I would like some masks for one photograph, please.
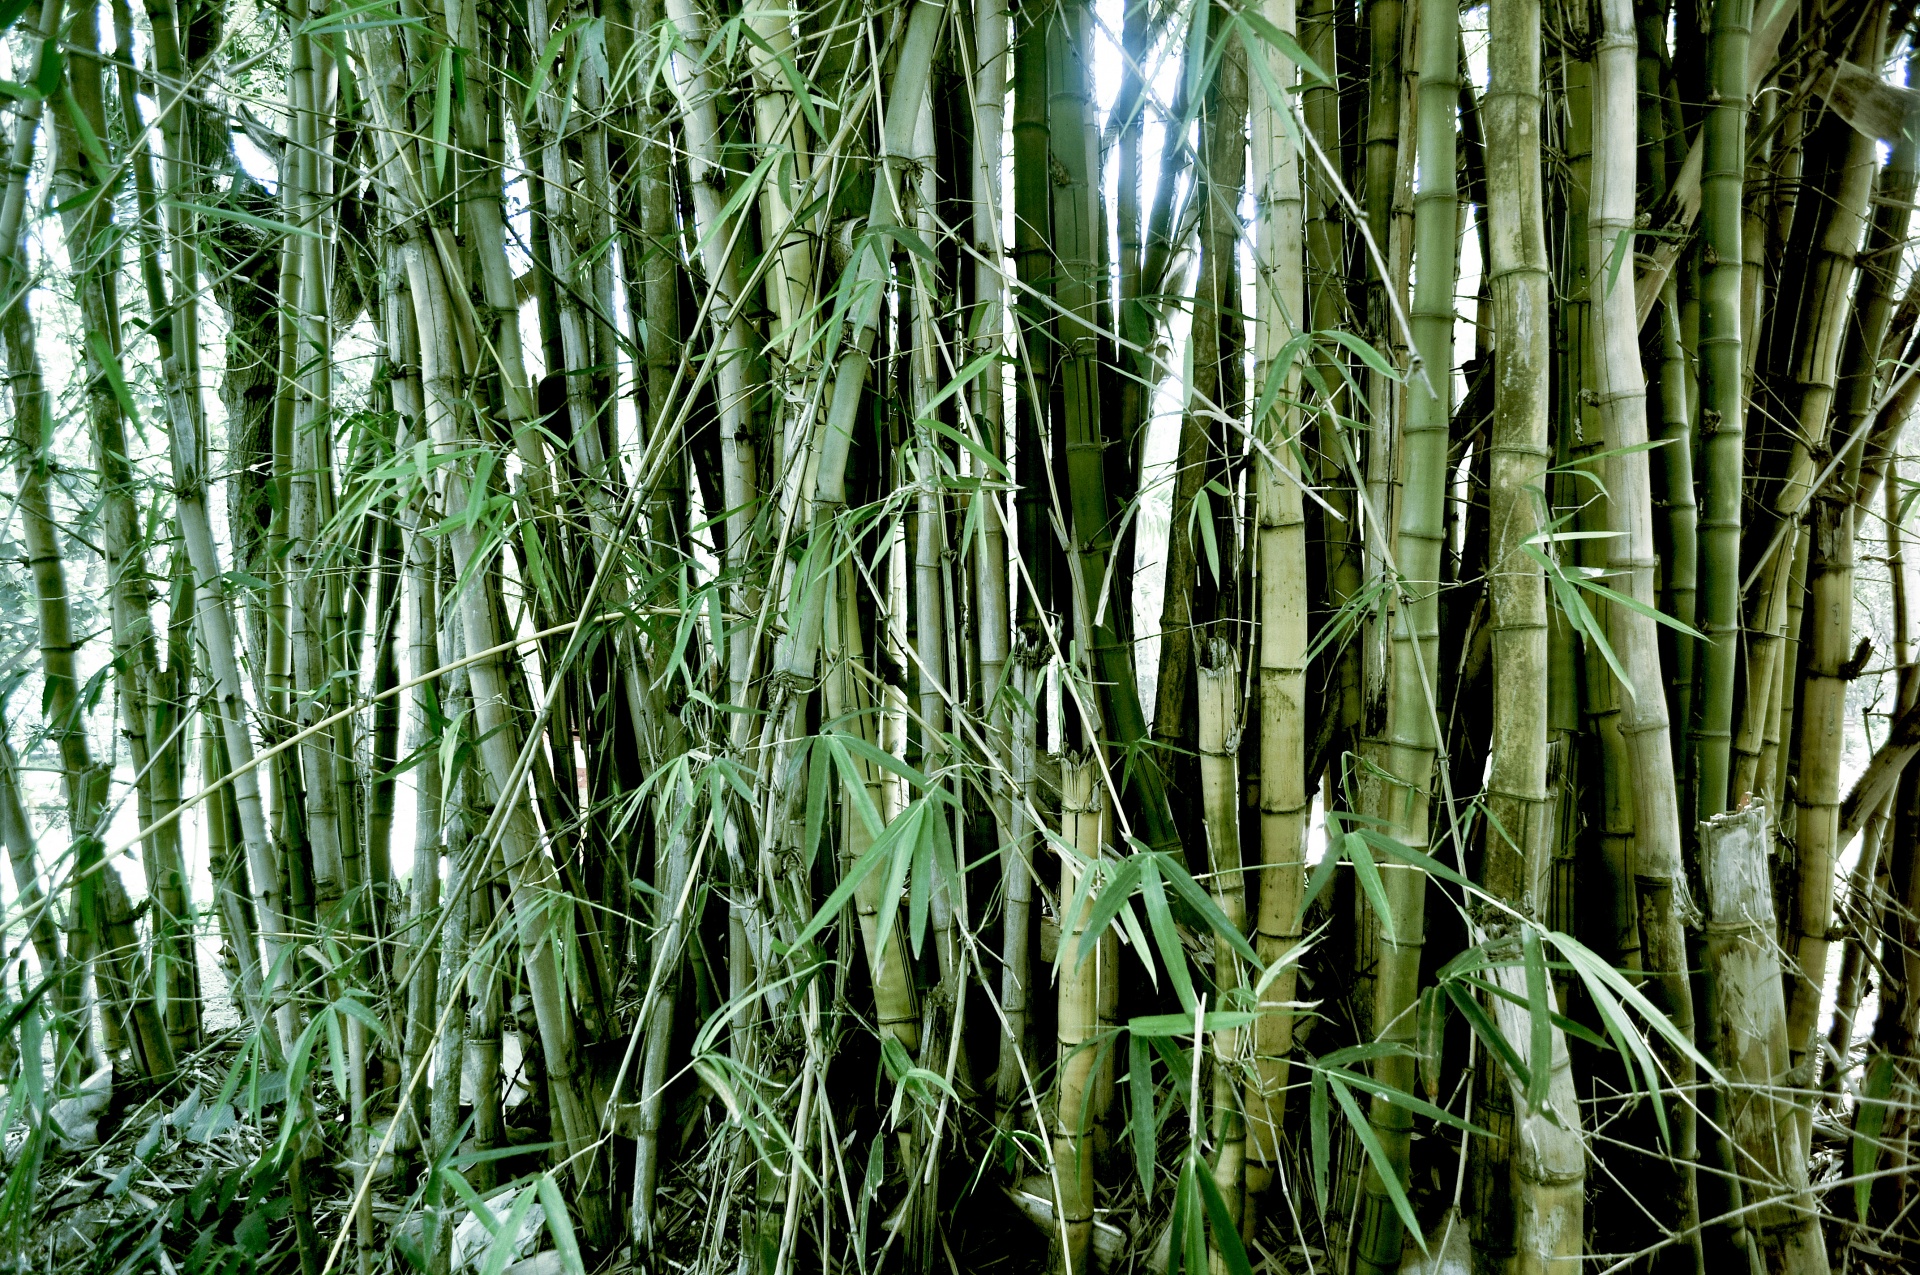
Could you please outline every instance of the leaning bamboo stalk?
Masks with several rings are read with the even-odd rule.
[[[1307,787],[1307,684],[1308,612],[1307,543],[1301,466],[1303,417],[1296,407],[1301,383],[1297,360],[1282,368],[1282,355],[1300,327],[1307,302],[1304,266],[1305,208],[1299,148],[1291,135],[1290,101],[1272,99],[1269,83],[1286,92],[1298,75],[1290,60],[1262,41],[1245,52],[1267,62],[1255,92],[1251,141],[1255,205],[1254,392],[1264,402],[1270,378],[1283,377],[1275,410],[1252,424],[1257,446],[1252,460],[1258,597],[1259,809],[1260,866],[1255,950],[1264,966],[1281,968],[1268,984],[1253,1031],[1254,1085],[1246,1097],[1248,1149],[1247,1193],[1257,1197],[1270,1188],[1281,1159],[1289,1055],[1292,1049],[1297,978],[1294,948],[1300,940],[1310,794]],[[1269,0],[1263,12],[1277,30],[1291,35],[1297,23],[1293,0]],[[1216,953],[1216,968],[1233,968],[1229,954]]]
[[[1423,0],[1419,16],[1418,180],[1415,195],[1416,278],[1411,313],[1419,367],[1410,375],[1399,460],[1402,474],[1396,553],[1402,584],[1392,632],[1392,677],[1385,759],[1392,782],[1382,789],[1383,813],[1393,837],[1423,853],[1430,842],[1429,806],[1438,742],[1435,728],[1440,665],[1439,604],[1451,390],[1453,299],[1457,262],[1455,143],[1458,60],[1458,10],[1451,0]],[[1424,930],[1426,875],[1418,869],[1394,866],[1382,871],[1391,916],[1381,918],[1373,1010],[1375,1038],[1394,1044],[1411,1045]],[[1357,1259],[1361,1272],[1397,1270],[1404,1231],[1377,1170],[1368,1169]],[[1409,1178],[1410,1113],[1403,1107],[1375,1097],[1368,1116],[1403,1186]],[[1411,1051],[1379,1060],[1375,1076],[1405,1093],[1413,1089]]]
[[[1643,966],[1656,982],[1657,1002],[1683,1036],[1692,1038],[1693,1016],[1684,925],[1686,908],[1678,797],[1656,624],[1651,486],[1647,452],[1646,382],[1639,359],[1638,322],[1631,289],[1605,279],[1596,268],[1593,278],[1591,381],[1609,456],[1606,505],[1615,588],[1635,605],[1609,604],[1606,629],[1624,674],[1622,723],[1631,771],[1635,824],[1633,882],[1639,901]],[[1634,226],[1636,49],[1632,9],[1628,0],[1600,0],[1601,29],[1594,57],[1593,128],[1595,147],[1587,244],[1590,261],[1597,267],[1612,252],[1630,251]],[[1698,1215],[1690,1169],[1694,1150],[1692,1106],[1684,1096],[1673,1108],[1676,1166],[1681,1174],[1681,1226],[1691,1227]],[[1686,1054],[1669,1048],[1663,1061],[1683,1095],[1694,1072]]]

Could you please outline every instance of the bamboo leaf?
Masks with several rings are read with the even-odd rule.
[[[517,1239],[538,1195],[535,1188],[528,1186],[520,1190],[504,1223],[494,1234],[481,1269],[481,1275],[502,1275],[508,1263],[516,1257]]]
[[[1207,891],[1198,884],[1175,857],[1164,852],[1150,852],[1154,854],[1156,870],[1206,922],[1216,936],[1225,940],[1256,970],[1264,969],[1264,964],[1237,926],[1230,922]],[[1145,849],[1135,840],[1136,849]]]
[[[1077,946],[1073,966],[1076,970],[1098,942],[1100,936],[1126,904],[1140,877],[1140,860],[1131,858],[1117,864],[1101,889]]]
[[[1852,1149],[1852,1174],[1856,1180],[1854,1184],[1855,1219],[1862,1223],[1867,1222],[1873,1177],[1877,1171],[1881,1152],[1880,1144],[1895,1076],[1893,1056],[1877,1051],[1868,1062],[1856,1110]]]
[[[1397,1169],[1375,1132],[1341,1079],[1329,1075],[1328,1085],[1351,1123],[1371,1162],[1375,1173],[1386,1190],[1408,1234],[1413,1237],[1423,1253],[1427,1251],[1425,1239],[1399,1176]]]
[[[1155,1161],[1157,1125],[1151,1078],[1151,1050],[1146,1040],[1129,1029],[1129,1127],[1136,1168],[1144,1197],[1151,1199]]]
[[[1533,926],[1525,926],[1523,932],[1522,942],[1531,1033],[1529,1056],[1530,1076],[1527,1095],[1528,1102],[1538,1111],[1547,1102],[1552,1064],[1552,1024],[1548,1005],[1549,987],[1546,967],[1538,932]]]
[[[565,1200],[550,1172],[544,1172],[536,1180],[537,1191],[546,1216],[547,1225],[552,1235],[566,1275],[585,1275],[585,1268]]]
[[[1262,39],[1303,71],[1324,84],[1332,84],[1333,80],[1299,45],[1293,37],[1279,28],[1256,9],[1246,8],[1237,12],[1236,19],[1249,27]]]
[[[1348,834],[1344,839],[1344,853],[1355,869],[1356,878],[1373,908],[1384,936],[1390,942],[1396,941],[1392,910],[1377,867],[1363,837],[1357,832]]]
[[[1143,902],[1160,954],[1181,1005],[1190,1011],[1195,1006],[1196,997],[1187,968],[1186,953],[1173,920],[1156,862],[1151,855],[1136,855],[1129,861],[1141,866],[1140,885]]]
[[[1211,1173],[1196,1170],[1196,1176],[1212,1228],[1213,1240],[1230,1275],[1251,1275],[1251,1268],[1236,1226],[1228,1211]]]
[[[1532,1090],[1531,1071],[1501,1030],[1474,998],[1456,984],[1449,982],[1442,985],[1453,1004],[1474,1031],[1508,1068],[1525,1089]]]
[[[273,235],[296,235],[317,239],[324,237],[311,229],[257,216],[242,210],[172,199],[163,200],[163,206],[199,214],[204,217],[243,224]]]

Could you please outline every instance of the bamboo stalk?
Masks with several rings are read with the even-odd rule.
[[[1700,577],[1698,629],[1707,641],[1700,658],[1690,743],[1694,817],[1702,822],[1728,809],[1733,709],[1740,629],[1741,505],[1744,468],[1744,333],[1741,326],[1742,200],[1750,87],[1748,63],[1753,0],[1713,0],[1708,65],[1711,102],[1706,114],[1700,187],[1704,261],[1700,297],[1700,414],[1702,495],[1699,524]]]
[[[1055,1268],[1068,1275],[1091,1271],[1094,1194],[1094,1147],[1090,1129],[1095,1124],[1096,1054],[1103,1048],[1096,1022],[1101,963],[1097,951],[1080,952],[1094,898],[1091,891],[1079,905],[1061,918],[1057,964],[1057,1074],[1052,1151],[1058,1227]],[[1109,809],[1097,765],[1086,753],[1063,756],[1061,768],[1061,869],[1058,898],[1065,909],[1076,896],[1082,875],[1097,868],[1108,836]]]
[[[1415,195],[1416,274],[1412,313],[1419,365],[1408,377],[1406,421],[1399,450],[1403,476],[1395,552],[1401,580],[1392,636],[1392,689],[1385,756],[1392,783],[1381,794],[1388,826],[1399,841],[1423,853],[1430,842],[1429,805],[1438,741],[1435,725],[1440,664],[1438,629],[1451,390],[1453,296],[1457,267],[1457,223],[1454,120],[1458,95],[1458,12],[1450,0],[1424,0],[1419,15],[1418,177]],[[1381,919],[1372,1024],[1376,1040],[1411,1043],[1424,933],[1425,873],[1395,864],[1382,870],[1391,916]],[[1403,1229],[1377,1171],[1368,1169],[1357,1258],[1361,1271],[1397,1270]],[[1403,1187],[1409,1176],[1410,1113],[1403,1107],[1376,1097],[1368,1116]],[[1380,1081],[1410,1093],[1413,1079],[1411,1056],[1394,1055],[1375,1064]]]
[[[1658,987],[1658,1004],[1684,1039],[1693,1037],[1693,1002],[1689,984],[1679,803],[1655,617],[1654,557],[1645,378],[1639,362],[1638,321],[1630,291],[1606,280],[1595,270],[1590,372],[1608,453],[1606,502],[1610,567],[1627,602],[1612,602],[1607,609],[1607,632],[1623,672],[1622,728],[1630,760],[1635,823],[1634,872],[1643,947],[1642,964]],[[1587,255],[1595,267],[1612,252],[1630,252],[1633,233],[1635,70],[1637,44],[1628,0],[1602,0],[1600,37],[1594,55],[1593,135],[1596,140]],[[1690,1165],[1696,1154],[1691,1104],[1683,1097],[1670,1108],[1680,1195],[1675,1207],[1682,1229],[1691,1229],[1699,1215]],[[1694,1073],[1688,1056],[1667,1045],[1662,1062],[1683,1093]]]
[[[1252,425],[1260,448],[1252,463],[1259,602],[1259,862],[1256,952],[1267,967],[1285,963],[1262,994],[1262,1014],[1253,1027],[1254,1084],[1246,1099],[1249,1148],[1246,1190],[1255,1197],[1269,1189],[1281,1159],[1289,1056],[1293,1047],[1294,1019],[1288,1004],[1297,998],[1297,945],[1300,941],[1309,804],[1307,738],[1308,579],[1304,567],[1307,550],[1301,456],[1304,422],[1296,408],[1280,407]],[[1265,43],[1246,51],[1266,61],[1255,103],[1251,138],[1255,199],[1255,393],[1264,402],[1271,378],[1282,377],[1279,402],[1297,402],[1301,381],[1298,365],[1280,366],[1283,354],[1305,316],[1307,302],[1304,266],[1305,207],[1299,152],[1283,119],[1293,104],[1271,99],[1268,83],[1288,89],[1298,75],[1290,61]],[[1291,35],[1296,29],[1293,0],[1272,0],[1264,14],[1277,30]],[[1235,967],[1229,954],[1216,952],[1216,969]]]
[[[1245,887],[1240,862],[1238,767],[1240,724],[1235,706],[1240,691],[1237,654],[1226,640],[1215,636],[1201,653],[1197,674],[1201,797],[1207,838],[1212,898],[1229,924],[1243,931],[1246,919]],[[1214,1058],[1209,1121],[1215,1151],[1212,1173],[1232,1224],[1241,1228],[1247,1215],[1247,1195],[1255,1177],[1248,1158],[1249,1115],[1267,1114],[1275,1103],[1260,1090],[1244,1107],[1236,1077],[1244,1032],[1240,1029],[1213,1031],[1209,1045]],[[1224,936],[1214,936],[1215,1004],[1236,1004],[1245,980],[1239,955]],[[1277,1159],[1277,1128],[1265,1127],[1270,1160]],[[1222,1262],[1216,1238],[1209,1253],[1216,1267]]]

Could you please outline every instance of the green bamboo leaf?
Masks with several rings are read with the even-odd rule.
[[[1387,379],[1397,382],[1403,379],[1399,371],[1373,346],[1351,333],[1336,329],[1329,329],[1318,333],[1352,352],[1371,369]]]
[[[1608,1048],[1610,1043],[1606,1038],[1556,1011],[1549,1015],[1553,1025],[1567,1035],[1599,1048]],[[1525,997],[1493,982],[1468,975],[1458,975],[1460,981],[1488,995],[1498,997],[1518,1006],[1526,1007],[1528,1002]]]
[[[430,123],[430,140],[433,150],[436,181],[444,183],[452,110],[452,82],[454,50],[451,46],[442,48],[438,64],[436,88]]]
[[[1489,1131],[1441,1107],[1359,1072],[1342,1070],[1338,1075],[1341,1083],[1379,1097],[1392,1104],[1398,1105],[1425,1117],[1465,1132],[1481,1136],[1492,1136]]]
[[[585,1275],[585,1268],[565,1200],[550,1172],[539,1174],[536,1183],[539,1198],[545,1212],[547,1224],[561,1258],[565,1275]]]
[[[1852,1143],[1852,1174],[1855,1178],[1854,1197],[1856,1219],[1863,1224],[1867,1221],[1873,1175],[1877,1172],[1881,1149],[1880,1144],[1895,1076],[1894,1059],[1886,1052],[1876,1052],[1867,1064],[1855,1116],[1855,1125]]]
[[[1255,33],[1300,69],[1322,83],[1331,85],[1334,81],[1298,44],[1294,37],[1279,28],[1257,10],[1249,8],[1238,11],[1236,18],[1252,28]]]
[[[1228,1211],[1211,1173],[1197,1171],[1196,1176],[1212,1228],[1213,1240],[1230,1275],[1251,1275],[1251,1268],[1236,1226]]]
[[[923,949],[934,885],[934,838],[941,821],[937,814],[929,818],[924,812],[917,821],[910,863],[909,894],[909,933],[911,949],[917,956]]]
[[[922,800],[913,802],[888,828],[876,845],[888,843],[889,872],[883,887],[882,899],[877,919],[876,949],[885,950],[897,913],[901,895],[920,839],[922,825],[927,815],[926,803]]]
[[[1264,970],[1264,964],[1237,926],[1232,924],[1214,901],[1211,895],[1192,878],[1177,858],[1164,852],[1149,852],[1154,854],[1156,870],[1206,922],[1216,935],[1225,940],[1256,970]],[[1132,840],[1137,852],[1144,849],[1137,840]]]
[[[905,818],[888,826],[846,872],[838,885],[791,944],[794,949],[804,948],[840,911],[865,879],[881,866],[892,861],[894,843],[899,840],[899,829]]]
[[[1354,866],[1356,878],[1374,909],[1384,937],[1390,942],[1397,941],[1391,909],[1377,866],[1362,834],[1349,832],[1344,839],[1344,855]]]
[[[1592,988],[1596,983],[1603,985],[1639,1015],[1677,1050],[1687,1056],[1706,1081],[1713,1084],[1726,1084],[1725,1077],[1664,1014],[1654,1007],[1627,978],[1573,937],[1557,930],[1545,935]]]
[[[1157,1124],[1151,1077],[1152,1052],[1146,1040],[1129,1030],[1129,1126],[1136,1167],[1144,1198],[1151,1199],[1155,1160]]]
[[[523,104],[523,115],[529,118],[535,118],[538,98],[550,79],[553,66],[563,45],[579,30],[596,19],[581,16],[561,30],[554,33],[546,42],[529,81]]]
[[[1640,1034],[1632,1026],[1608,980],[1580,970],[1576,961],[1576,972],[1580,974],[1585,988],[1608,1033],[1615,1041],[1626,1063],[1626,1072],[1631,1084],[1637,1074],[1644,1080],[1652,1100],[1652,1108],[1663,1144],[1671,1145],[1671,1135],[1666,1116],[1658,1065]]]
[[[1101,934],[1125,906],[1140,877],[1140,860],[1132,858],[1117,863],[1097,897],[1077,947],[1072,968],[1076,971],[1096,945]]]
[[[1189,1012],[1139,1016],[1128,1019],[1127,1030],[1141,1039],[1167,1039],[1192,1035],[1195,1025],[1195,1016]],[[1202,1031],[1209,1034],[1216,1032],[1234,1030],[1251,1025],[1260,1015],[1251,1011],[1212,1011],[1201,1017]]]
[[[1196,998],[1187,967],[1186,953],[1173,920],[1155,856],[1135,854],[1130,861],[1141,866],[1140,880],[1142,900],[1161,956],[1181,1005],[1190,1011],[1195,1006]]]
[[[1453,868],[1425,853],[1408,846],[1394,838],[1371,829],[1363,828],[1354,833],[1370,847],[1409,866],[1417,868],[1433,876],[1471,891],[1478,890],[1472,883]]]
[[[385,1023],[369,1007],[361,1003],[351,994],[340,997],[333,1003],[332,1009],[358,1021],[374,1040],[387,1044],[388,1040]]]
[[[1331,879],[1344,855],[1330,846],[1317,865],[1308,883],[1297,914],[1294,918],[1294,927],[1298,928],[1312,904]]]
[[[807,799],[803,840],[806,864],[810,869],[815,861],[826,823],[828,792],[834,768],[829,745],[817,735],[809,748]]]
[[[31,6],[33,0],[4,0],[0,5],[0,35],[10,30]]]
[[[824,743],[840,774],[844,790],[872,837],[880,837],[886,824],[867,790],[866,777],[855,763],[846,745],[849,740],[857,737],[831,731],[818,737]]]
[[[1530,1078],[1527,1095],[1528,1102],[1538,1111],[1547,1102],[1552,1064],[1552,1024],[1548,1007],[1549,983],[1538,930],[1532,926],[1525,926],[1522,939],[1531,1034],[1529,1054]]]
[[[314,230],[262,217],[236,209],[171,199],[161,201],[163,206],[195,213],[205,217],[247,225],[274,235],[296,235],[317,239],[324,237]]]
[[[904,762],[898,757],[877,747],[858,735],[842,732],[835,732],[835,737],[842,746],[872,764],[897,775],[924,792],[935,788],[927,776]]]
[[[1324,1218],[1328,1202],[1328,1186],[1330,1162],[1330,1133],[1327,1077],[1320,1068],[1315,1067],[1311,1073],[1309,1109],[1310,1157],[1316,1206],[1320,1215]]]
[[[1496,1054],[1523,1086],[1530,1090],[1532,1085],[1531,1071],[1497,1025],[1478,1002],[1456,983],[1449,982],[1442,985],[1453,1004],[1477,1035]]]
[[[1340,1078],[1328,1076],[1328,1085],[1350,1121],[1372,1164],[1376,1174],[1387,1191],[1408,1234],[1413,1237],[1423,1253],[1427,1251],[1425,1239],[1399,1176],[1398,1170],[1355,1100]]]
[[[38,69],[32,84],[42,98],[50,98],[61,87],[64,76],[64,61],[58,47],[51,39],[41,45]]]
[[[1440,986],[1430,986],[1420,991],[1416,1011],[1416,1034],[1419,1074],[1429,1100],[1436,1097],[1440,1088],[1448,1000]]]
[[[450,1166],[440,1169],[441,1180],[447,1184],[479,1221],[489,1236],[498,1236],[501,1224],[500,1220],[487,1203],[458,1171]],[[518,1148],[513,1148],[514,1154],[522,1154]]]
[[[536,1189],[529,1186],[520,1190],[506,1220],[494,1234],[482,1266],[481,1275],[502,1275],[508,1263],[515,1258],[518,1236],[538,1196]]]

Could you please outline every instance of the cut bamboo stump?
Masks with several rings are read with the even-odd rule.
[[[1725,1080],[1721,1092],[1722,1124],[1734,1148],[1735,1164],[1752,1210],[1745,1222],[1759,1242],[1768,1271],[1824,1275],[1828,1261],[1807,1181],[1805,1149],[1800,1144],[1793,1096],[1782,1089],[1790,1070],[1785,1003],[1768,858],[1769,812],[1762,803],[1700,822],[1698,834],[1707,919],[1704,958],[1707,987],[1706,1047]]]

